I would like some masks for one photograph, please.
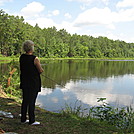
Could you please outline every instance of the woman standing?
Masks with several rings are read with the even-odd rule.
[[[21,108],[21,122],[24,123],[29,122],[29,124],[34,125],[38,125],[41,123],[35,121],[35,116],[34,112],[35,108],[35,104],[38,93],[39,92],[41,91],[41,80],[40,75],[43,71],[39,60],[38,57],[37,57],[33,55],[34,49],[34,43],[30,40],[28,40],[23,43],[23,49],[25,52],[25,54],[22,54],[20,57],[20,72],[21,70],[20,77],[20,88],[22,89],[23,97]],[[26,118],[27,113],[28,111],[29,120],[27,120],[27,116]]]

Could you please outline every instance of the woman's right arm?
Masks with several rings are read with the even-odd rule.
[[[42,73],[44,71],[42,67],[41,66],[40,61],[37,56],[34,61],[34,63],[39,73]]]

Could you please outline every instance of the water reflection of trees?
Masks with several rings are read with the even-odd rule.
[[[101,79],[105,79],[109,77],[116,76],[122,76],[126,74],[134,74],[134,61],[106,61],[88,60],[55,60],[51,61],[41,61],[41,63],[48,63],[46,64],[42,64],[44,71],[43,75],[44,75],[50,78],[49,80],[43,76],[41,76],[42,78],[42,83],[43,87],[51,88],[55,89],[56,85],[64,85],[71,80],[75,82],[79,80],[91,80],[94,78]],[[1,63],[0,66],[0,79],[2,80],[4,75],[8,75],[9,73],[9,66],[13,65],[8,63]],[[17,61],[15,65],[16,66],[18,66],[19,65]],[[56,82],[51,81],[50,79],[56,81]]]
[[[59,60],[53,63],[51,63],[51,62],[45,66],[43,66],[44,70],[44,75],[45,75],[53,80],[57,81],[55,82],[51,81],[50,79],[46,79],[46,78],[42,76],[42,81],[43,87],[55,88],[56,84],[58,83],[62,85],[64,85],[71,80],[75,82],[75,81],[82,80],[89,80],[95,78],[101,79],[105,79],[109,77],[116,76],[122,76],[125,74],[134,74],[134,62],[132,61],[104,61],[86,60]]]

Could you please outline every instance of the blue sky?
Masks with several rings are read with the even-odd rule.
[[[128,42],[133,42],[134,44],[134,29],[133,31],[134,23],[134,0],[0,0],[0,8],[2,9],[7,13],[11,15],[15,15],[23,16],[25,20],[25,21],[34,26],[37,22],[41,28],[53,27],[54,25],[58,30],[64,28],[68,32],[72,34],[76,33],[80,35],[89,35],[94,37],[103,36],[110,38],[108,39],[118,40],[116,39],[122,40]]]

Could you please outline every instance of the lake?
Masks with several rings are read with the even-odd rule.
[[[48,61],[41,61],[42,66],[44,70],[43,74],[41,75],[42,83],[42,90],[39,94],[35,105],[39,105],[40,107],[53,112],[58,112],[65,107],[66,103],[67,104],[72,107],[79,106],[80,104],[83,108],[87,108],[91,106],[95,106],[98,105],[97,98],[106,98],[106,101],[112,106],[119,107],[130,106],[134,107],[134,61],[132,60],[118,60],[114,61],[110,60],[52,60]],[[0,71],[2,75],[5,71],[7,67],[5,62],[5,64],[0,64]]]
[[[83,108],[87,108],[91,106],[95,106],[98,105],[97,98],[106,98],[106,101],[112,106],[122,107],[126,106],[130,106],[134,107],[134,61],[130,60],[131,61],[125,61],[127,60],[122,61],[116,60],[117,61],[108,60],[110,61],[98,60],[59,60],[57,61],[52,61],[48,63],[42,65],[44,69],[44,72],[42,76],[42,90],[39,94],[37,100],[37,105],[47,110],[55,112],[59,112],[67,104],[72,107],[82,105]],[[47,78],[44,77],[46,76]]]

